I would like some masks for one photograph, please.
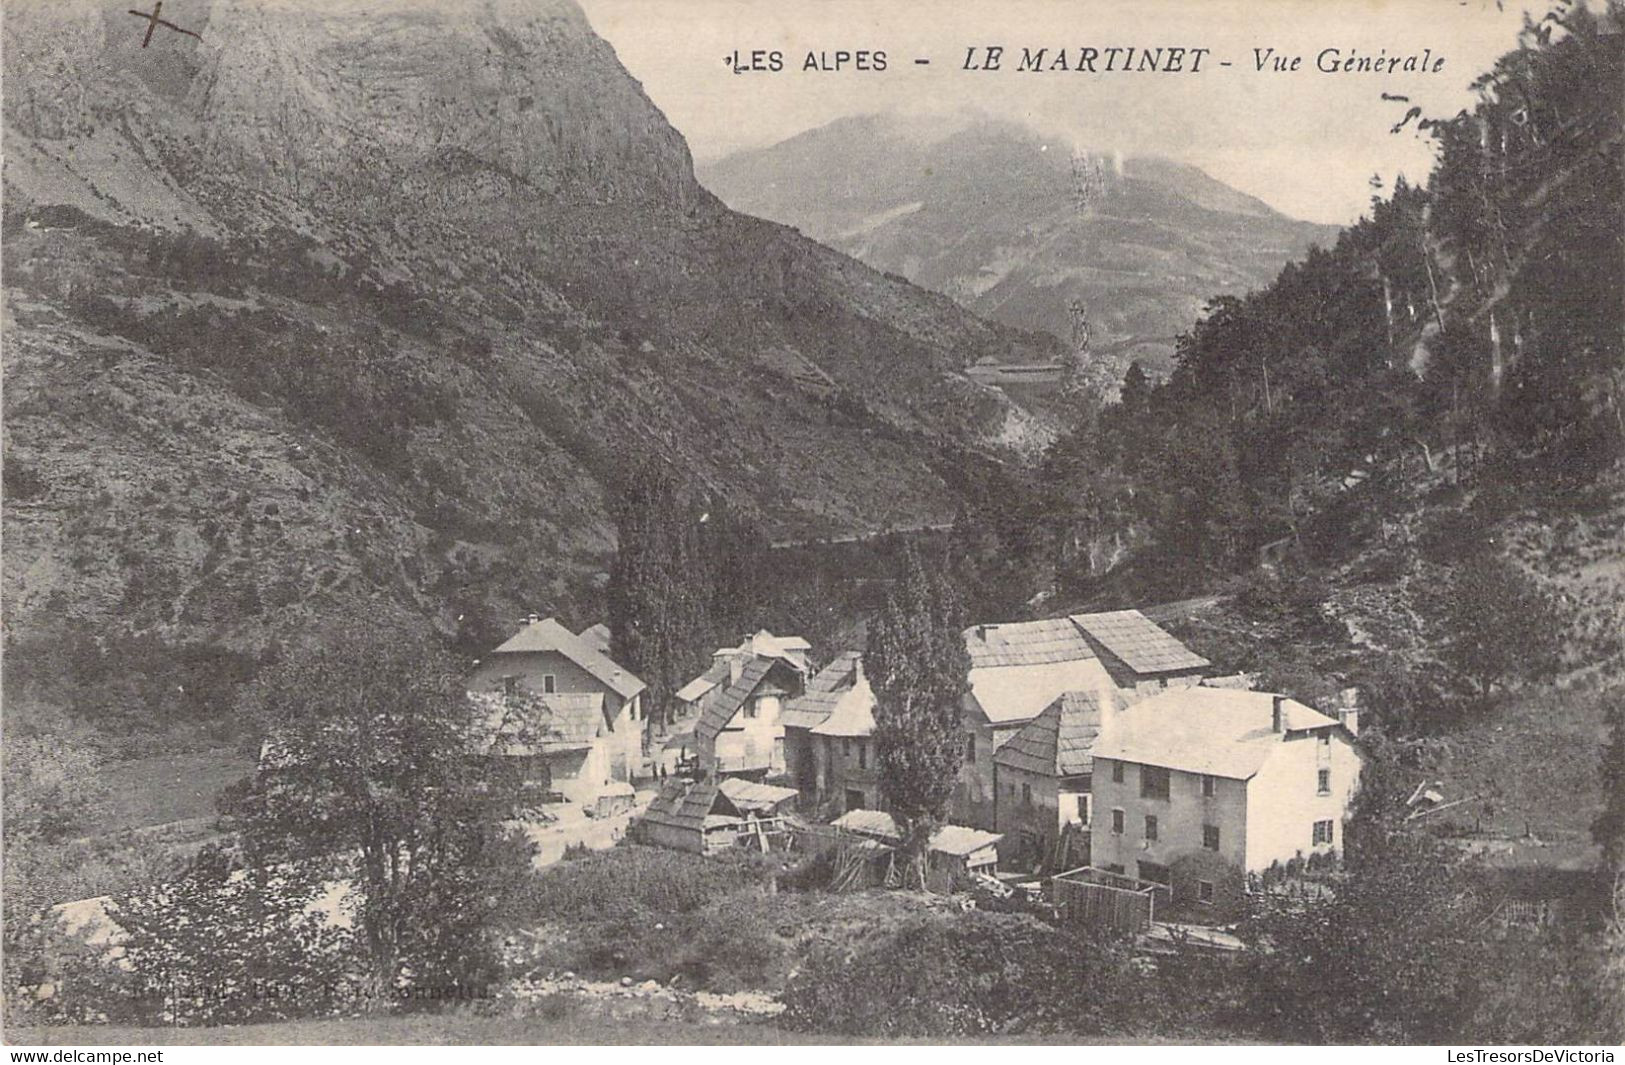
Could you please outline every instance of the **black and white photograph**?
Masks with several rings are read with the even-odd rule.
[[[1177,1060],[1282,1047],[1398,1047],[1408,1062],[1613,1063],[1625,1031],[1625,0],[6,0],[0,16],[0,632],[0,1035],[10,1062],[228,1062],[270,1047],[440,1047],[513,1061],[532,1046],[873,1046],[1157,1048]]]

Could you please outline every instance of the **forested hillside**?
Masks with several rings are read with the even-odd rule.
[[[1249,568],[1263,547],[1289,537],[1291,549],[1327,562],[1383,536],[1384,521],[1413,512],[1417,491],[1459,487],[1477,494],[1473,517],[1487,526],[1527,506],[1583,507],[1625,443],[1625,376],[1621,362],[1621,95],[1621,38],[1616,4],[1601,18],[1580,7],[1527,28],[1525,42],[1477,82],[1480,101],[1472,112],[1426,123],[1440,147],[1439,163],[1425,189],[1399,184],[1328,250],[1314,250],[1261,292],[1213,300],[1204,319],[1179,342],[1176,369],[1162,386],[1131,369],[1120,404],[1076,429],[1051,455],[1045,482],[1069,513],[1066,573],[1096,577],[1124,543],[1143,547],[1171,586],[1197,575]]]

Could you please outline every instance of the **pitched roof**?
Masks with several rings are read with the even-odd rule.
[[[753,654],[765,657],[775,657],[782,658],[802,669],[806,668],[805,653],[811,646],[805,639],[795,636],[777,637],[765,628],[747,637],[738,649],[740,652]]]
[[[990,723],[996,726],[1020,725],[1034,718],[1053,700],[1067,691],[1092,690],[1115,687],[1115,682],[1099,658],[1091,657],[1085,660],[1042,663],[1011,669],[973,670],[971,674],[971,697]]]
[[[1078,691],[1063,693],[1030,722],[1001,745],[993,756],[994,764],[1047,776],[1064,777],[1081,775],[1092,771],[1094,746],[1102,725],[1101,700],[1110,700],[1116,708],[1121,708],[1122,701],[1115,689],[1098,694]]]
[[[835,705],[824,721],[811,729],[813,734],[841,737],[866,737],[872,735],[875,725],[873,714],[875,698],[867,679],[858,674],[853,686],[840,693]]]
[[[677,699],[684,702],[693,702],[714,689],[719,684],[726,682],[730,674],[729,663],[725,657],[714,661],[706,671],[686,684],[675,693]]]
[[[716,783],[675,778],[668,781],[657,796],[651,801],[641,818],[652,823],[703,831],[720,794],[720,788]]]
[[[964,856],[994,845],[1001,839],[1001,835],[959,825],[942,825],[933,836],[930,845],[932,851],[955,856]],[[846,813],[832,823],[836,827],[894,844],[901,843],[901,833],[890,813],[869,809],[857,809]]]
[[[771,810],[798,796],[799,792],[794,789],[752,782],[738,778],[727,778],[720,783],[719,790],[741,811]]]
[[[977,625],[964,630],[963,636],[973,669],[1032,665],[1090,659],[1096,657],[1095,652],[1070,617],[1035,621]]]
[[[809,680],[804,694],[787,703],[781,715],[781,722],[784,727],[813,728],[823,722],[833,710],[842,693],[853,684],[862,652],[848,651],[837,656]]]
[[[606,623],[600,622],[589,627],[578,634],[584,643],[606,656],[610,654],[611,634],[610,629]]]
[[[767,676],[775,663],[774,659],[756,657],[745,663],[738,677],[727,688],[716,694],[706,702],[694,727],[694,733],[697,739],[703,742],[711,742],[721,733],[747,699]]]
[[[645,684],[637,677],[617,664],[551,617],[529,623],[514,636],[495,649],[494,654],[553,652],[562,654],[623,698],[630,699],[645,690]]]
[[[1136,609],[1110,612],[1072,615],[1070,620],[1105,647],[1109,652],[1137,673],[1150,674],[1204,668],[1212,663],[1193,652]]]
[[[1337,721],[1293,699],[1284,702],[1284,733],[1273,732],[1273,693],[1197,687],[1171,689],[1118,712],[1095,743],[1094,756],[1135,762],[1236,779],[1253,777],[1289,732],[1337,726]]]

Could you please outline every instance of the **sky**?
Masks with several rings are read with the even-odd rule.
[[[1335,224],[1349,224],[1369,207],[1372,175],[1423,182],[1432,166],[1432,145],[1411,126],[1397,135],[1389,131],[1413,103],[1429,116],[1450,116],[1473,102],[1470,83],[1515,45],[1525,6],[1516,0],[1394,0],[800,0],[580,0],[589,19],[702,161],[772,144],[844,116],[881,112],[939,117],[975,112],[1022,122],[1088,150],[1160,155],[1186,162],[1296,218]],[[1023,48],[1113,48],[1211,48],[1201,73],[1017,72],[1011,69]],[[1317,54],[1330,47],[1347,55],[1420,55],[1425,48],[1446,61],[1439,73],[1322,73],[1314,69]],[[800,70],[807,51],[884,50],[889,60],[885,72]],[[736,50],[781,50],[786,68],[782,72],[735,74],[723,58]],[[1003,45],[1005,69],[995,73],[961,70],[968,46]],[[1257,73],[1254,49],[1303,58],[1299,71]],[[1409,97],[1409,102],[1383,101],[1383,93]]]

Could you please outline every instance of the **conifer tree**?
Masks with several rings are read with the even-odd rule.
[[[962,609],[957,594],[937,570],[928,570],[912,546],[904,550],[903,573],[880,614],[871,621],[864,668],[875,694],[875,732],[882,794],[902,834],[911,877],[923,885],[929,842],[944,820],[965,745],[960,713],[961,698],[968,687],[969,658],[962,637]]]

